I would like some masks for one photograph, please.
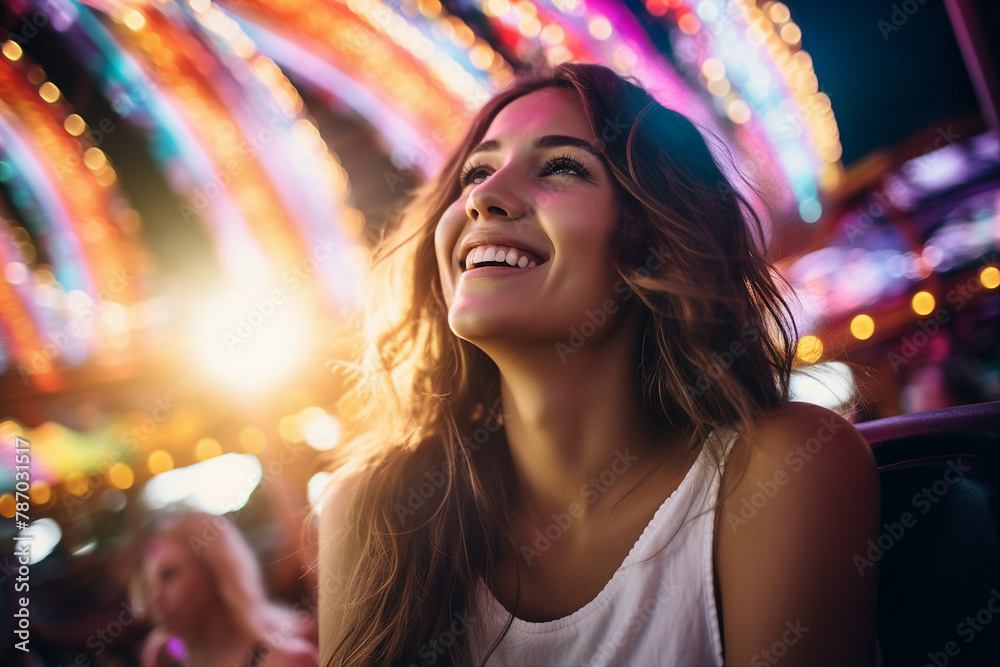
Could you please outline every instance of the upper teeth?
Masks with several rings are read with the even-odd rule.
[[[527,256],[526,252],[513,247],[494,245],[481,245],[470,250],[465,260],[465,268],[470,269],[479,264],[492,261],[505,262],[512,267],[516,266],[521,268],[534,267],[538,263]]]

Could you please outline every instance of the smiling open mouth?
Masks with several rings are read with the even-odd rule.
[[[533,253],[516,247],[489,244],[475,247],[467,255],[464,266],[464,270],[479,268],[490,266],[513,268],[532,268],[546,261]]]

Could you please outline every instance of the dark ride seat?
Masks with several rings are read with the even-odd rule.
[[[857,563],[864,576],[872,570],[864,563],[878,561],[880,570],[878,632],[885,667],[1000,666],[1000,401],[928,411],[856,424],[873,449],[880,471],[882,531],[878,541]]]

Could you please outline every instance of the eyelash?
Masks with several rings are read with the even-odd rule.
[[[568,155],[562,155],[550,159],[544,164],[543,173],[548,173],[561,167],[564,168],[568,167],[576,171],[580,177],[587,179],[591,177],[591,172],[587,167],[577,160]],[[485,165],[473,163],[463,168],[459,177],[459,181],[462,188],[467,187],[475,175],[487,168]]]

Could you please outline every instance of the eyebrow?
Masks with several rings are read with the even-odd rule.
[[[572,146],[580,148],[590,153],[599,159],[603,159],[603,157],[598,149],[586,141],[575,137],[563,135],[545,135],[535,140],[533,147],[536,149],[541,149],[556,148],[564,146]],[[466,159],[477,153],[484,152],[494,152],[500,150],[500,142],[496,140],[489,140],[481,143],[471,150]]]

